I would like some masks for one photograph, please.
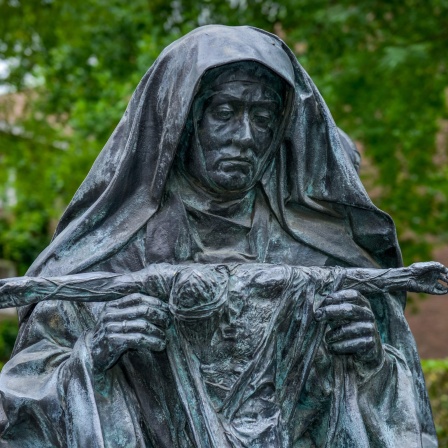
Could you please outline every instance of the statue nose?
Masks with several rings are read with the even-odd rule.
[[[232,139],[233,143],[239,146],[246,147],[244,148],[251,146],[253,143],[253,137],[249,118],[245,113],[240,121],[240,125],[238,129],[235,133]]]

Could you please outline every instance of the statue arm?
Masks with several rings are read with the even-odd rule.
[[[440,281],[447,283],[448,279],[448,268],[437,262],[425,262],[423,263],[416,263],[408,267],[389,269],[368,269],[354,268],[344,269],[338,285],[334,289],[354,289],[366,294],[375,293],[403,291],[414,292],[422,292],[430,294],[440,295],[448,293],[448,288],[440,283]]]
[[[0,308],[15,307],[51,300],[58,300],[80,302],[99,302],[115,300],[136,293],[151,295],[164,300],[168,298],[170,289],[175,276],[180,269],[178,266],[166,264],[154,264],[138,272],[121,274],[104,272],[94,272],[75,274],[48,278],[44,277],[19,277],[0,280]]]
[[[153,264],[138,272],[122,274],[102,272],[92,272],[47,278],[43,277],[22,277],[0,280],[0,308],[23,306],[53,299],[69,301],[92,302],[99,302],[115,300],[136,293],[158,297],[166,302],[177,276],[191,273],[196,274],[204,270],[205,274],[226,265],[174,265],[163,263]],[[446,294],[448,289],[438,281],[448,282],[448,269],[439,263],[430,262],[428,263],[416,263],[407,268],[387,269],[363,269],[359,268],[341,269],[334,290],[355,289],[362,293],[389,292],[402,290],[416,292],[425,292],[431,294]],[[260,271],[275,270],[277,265],[259,264],[236,265],[239,272],[244,271],[247,282],[256,279]],[[305,268],[295,267],[296,271],[306,270],[310,272],[319,271],[326,268]],[[199,279],[193,275],[188,281]]]
[[[417,263],[406,268],[390,269],[386,270],[353,268],[347,269],[335,268],[335,279],[332,286],[333,290],[326,294],[320,304],[315,300],[314,318],[318,321],[326,322],[330,327],[325,335],[325,341],[332,353],[336,355],[353,355],[357,366],[357,370],[369,375],[380,368],[385,359],[385,353],[370,302],[363,294],[374,294],[374,297],[382,297],[389,292],[400,291],[423,292],[433,294],[444,294],[448,292],[448,288],[439,282],[447,282],[447,268],[437,262]]]
[[[167,303],[174,285],[176,294],[183,294],[191,289],[190,294],[211,297],[199,297],[206,300],[210,299],[219,289],[216,279],[220,278],[220,283],[227,282],[232,272],[242,279],[243,283],[256,285],[260,283],[265,284],[264,277],[258,274],[268,271],[275,277],[274,283],[283,286],[285,280],[282,267],[277,265],[261,264],[228,265],[224,264],[213,265],[205,264],[175,265],[164,263],[150,265],[140,271],[129,273],[91,272],[54,277],[19,277],[0,280],[0,308],[17,307],[52,300],[58,300],[76,302],[107,302],[119,299],[134,294],[140,294],[156,297]]]

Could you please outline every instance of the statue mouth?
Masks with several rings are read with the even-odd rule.
[[[233,326],[225,325],[227,326],[221,326],[221,329],[220,327],[222,338],[225,340],[230,340],[235,341],[238,335],[238,329]]]
[[[252,168],[253,164],[251,160],[247,158],[239,157],[234,158],[227,158],[220,161],[219,164],[220,169],[224,171],[233,171],[235,170],[242,171],[245,173],[249,172]]]

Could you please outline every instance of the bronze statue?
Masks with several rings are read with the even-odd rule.
[[[139,83],[125,114],[65,212],[52,241],[23,278],[0,281],[0,306],[19,305],[20,331],[12,359],[5,365],[0,378],[3,411],[0,415],[1,442],[10,447],[199,447],[203,448],[258,447],[436,447],[437,441],[416,348],[403,314],[406,290],[445,294],[448,269],[436,263],[420,263],[404,269],[392,219],[372,204],[360,181],[345,142],[315,86],[286,45],[275,36],[251,27],[205,26],[194,31],[167,47]]]

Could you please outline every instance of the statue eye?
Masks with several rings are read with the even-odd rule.
[[[258,110],[253,112],[252,116],[252,120],[255,125],[259,127],[264,129],[268,127],[271,124],[273,117],[271,112],[266,110]]]
[[[233,115],[233,111],[231,108],[222,106],[216,109],[215,108],[214,114],[213,114],[216,119],[226,121],[230,119]]]

